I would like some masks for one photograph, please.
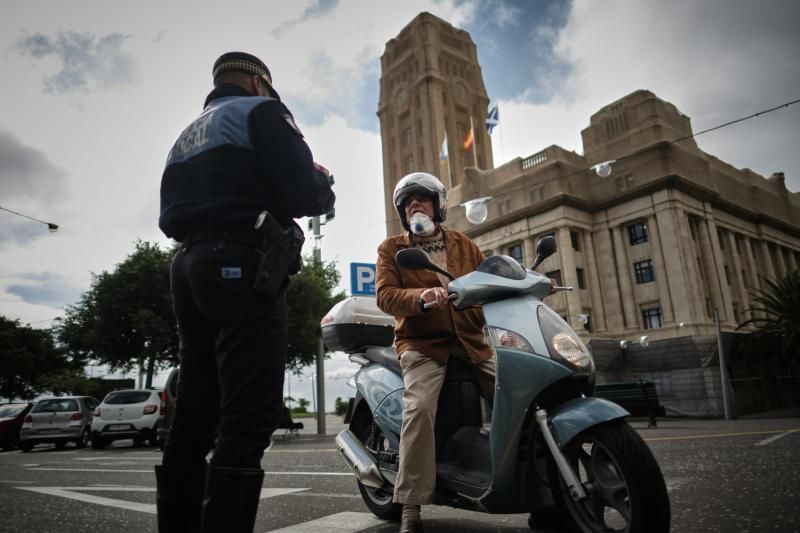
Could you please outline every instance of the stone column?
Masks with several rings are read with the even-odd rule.
[[[655,268],[655,280],[658,287],[660,303],[664,325],[675,322],[670,289],[669,278],[667,271],[665,257],[661,243],[660,231],[658,227],[658,222],[655,215],[648,216],[649,237],[651,242],[652,258]]]
[[[798,265],[796,260],[794,251],[790,249],[788,251],[789,266],[789,270],[792,272],[798,270]]]
[[[713,305],[719,310],[720,320],[729,323],[733,322],[731,302],[721,258],[722,254],[717,237],[717,229],[713,219],[707,214],[707,218],[701,219],[699,235],[703,257],[703,264],[705,268],[706,278],[710,291]]]
[[[784,277],[787,273],[787,268],[782,251],[782,247],[778,244],[774,244],[775,256],[776,259],[777,273],[779,277]]]
[[[637,311],[633,286],[632,275],[633,267],[628,258],[626,251],[623,232],[621,226],[616,226],[612,228],[613,244],[617,262],[617,273],[620,283],[620,296],[624,313],[624,321],[626,329],[639,329],[639,316]]]
[[[777,273],[773,264],[768,242],[762,239],[760,242],[761,254],[762,258],[761,263],[764,268],[763,275],[772,279],[777,279]]]
[[[752,288],[761,288],[761,278],[763,274],[759,267],[753,252],[753,245],[756,241],[748,237],[744,237],[744,249],[745,247],[744,256],[747,273],[749,274],[750,286]]]
[[[676,279],[679,283],[670,283],[671,288],[674,292],[676,322],[695,323],[705,322],[707,318],[705,299],[707,292],[699,268],[698,259],[687,212],[676,208],[670,213],[657,213],[665,250],[671,250],[670,245],[675,241],[675,253],[665,256],[671,281]],[[672,232],[673,227],[678,233]]]
[[[595,245],[598,276],[601,286],[601,291],[603,295],[603,303],[605,312],[606,328],[615,334],[623,335],[625,325],[621,302],[618,273],[614,267],[615,262],[610,231],[607,227],[595,232],[592,237]]]
[[[524,254],[525,268],[529,268],[533,263],[536,257],[536,244],[534,241],[534,239],[529,237],[523,240],[523,250]]]
[[[592,235],[588,230],[585,234],[584,245],[585,248],[584,253],[587,264],[587,284],[588,282],[592,303],[592,312],[591,321],[592,327],[595,332],[601,332],[606,330],[605,303],[602,296],[601,285],[594,248]]]
[[[734,288],[734,292],[737,296],[740,313],[740,320],[744,319],[744,313],[750,306],[750,301],[747,287],[742,275],[743,265],[740,256],[743,252],[741,250],[737,251],[736,242],[736,238],[732,232],[727,232],[726,246],[729,251],[729,268],[733,270],[732,275],[732,283]]]
[[[580,293],[577,284],[577,278],[575,256],[574,251],[571,246],[570,231],[568,227],[562,227],[558,229],[558,241],[561,245],[559,251],[561,262],[562,279],[565,285],[574,287],[573,291],[566,292],[567,302],[567,311],[569,318],[569,323],[575,327],[580,323],[577,320],[577,315],[582,313],[582,309]]]

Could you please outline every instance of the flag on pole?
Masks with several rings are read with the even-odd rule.
[[[472,147],[474,142],[473,130],[472,125],[469,130],[465,139],[464,138],[463,144],[465,151],[469,151]]]
[[[495,106],[490,109],[487,116],[486,123],[488,133],[491,135],[493,130],[499,123],[499,104],[495,104]]]
[[[445,131],[445,134],[440,153],[440,160],[442,161],[447,160],[448,156],[447,135]]]

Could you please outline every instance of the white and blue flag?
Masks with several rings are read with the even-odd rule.
[[[443,161],[447,159],[448,157],[447,134],[446,136],[446,132],[444,138],[442,145],[440,153],[440,160]]]
[[[490,135],[493,130],[499,123],[499,104],[495,104],[488,112],[486,122],[487,130]]]

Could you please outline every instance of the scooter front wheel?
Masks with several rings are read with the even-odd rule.
[[[646,533],[667,533],[670,528],[670,504],[662,473],[653,455],[641,437],[623,420],[617,420],[590,428],[574,437],[562,451],[577,475],[586,492],[586,498],[577,502],[571,497],[562,479],[559,475],[556,499],[568,512],[574,530],[586,533],[605,532]]]
[[[362,498],[369,509],[379,518],[386,520],[399,521],[402,513],[402,504],[393,502],[393,493],[391,489],[369,487],[357,482]],[[350,429],[367,448],[375,452],[386,450],[386,440],[379,426],[375,425],[371,414],[366,410],[360,410],[354,417],[350,425]]]

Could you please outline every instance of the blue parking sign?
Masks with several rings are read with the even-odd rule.
[[[375,296],[376,265],[373,263],[351,263],[350,273],[351,281],[351,295],[355,296],[360,295]]]

